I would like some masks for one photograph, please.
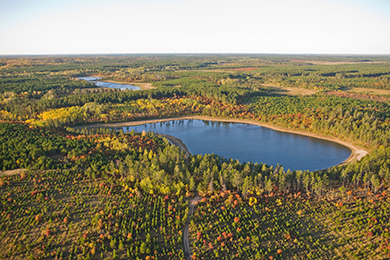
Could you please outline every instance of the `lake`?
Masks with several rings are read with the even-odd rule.
[[[348,147],[329,141],[311,137],[295,134],[282,132],[260,126],[247,124],[184,119],[186,120],[175,120],[164,122],[140,125],[136,126],[122,127],[125,132],[129,132],[133,129],[137,132],[142,132],[142,130],[150,131],[174,136],[182,140],[192,154],[216,154],[228,158],[238,159],[241,163],[247,161],[262,163],[276,166],[279,162],[285,170],[289,169],[294,170],[308,170],[312,171],[328,168],[338,164],[349,158],[351,151]]]
[[[97,86],[102,87],[108,88],[112,88],[124,90],[128,89],[131,90],[140,90],[140,88],[136,86],[127,84],[122,84],[109,82],[99,81],[101,79],[97,77],[78,77],[78,79],[83,80],[85,80],[94,84]]]

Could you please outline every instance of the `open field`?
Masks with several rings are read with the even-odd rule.
[[[371,94],[378,95],[390,95],[390,90],[386,89],[382,89],[366,88],[348,88],[343,91],[345,91],[355,93]]]
[[[274,92],[281,94],[290,95],[311,95],[317,93],[319,90],[308,89],[295,87],[287,87],[269,84],[261,84],[261,86],[270,87],[272,88]]]
[[[388,63],[390,62],[382,61],[330,61],[312,60],[291,60],[291,62],[298,62],[314,64],[319,65],[338,65],[355,64],[375,64]]]

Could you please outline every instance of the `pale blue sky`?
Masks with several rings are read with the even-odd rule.
[[[325,54],[390,54],[390,0],[239,0],[109,0],[0,0],[0,54],[88,54],[111,53],[302,53]]]

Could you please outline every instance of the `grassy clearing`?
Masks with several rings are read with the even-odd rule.
[[[300,95],[302,96],[315,94],[316,93],[320,91],[318,90],[310,89],[294,87],[287,87],[269,84],[261,84],[262,86],[269,87],[273,90],[273,92],[280,94],[295,96],[299,96]]]
[[[344,91],[355,93],[371,94],[378,95],[390,95],[390,90],[381,89],[367,88],[348,88]]]

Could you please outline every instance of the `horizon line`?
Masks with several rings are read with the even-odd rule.
[[[177,52],[179,53],[171,52],[146,52],[144,53],[70,53],[64,54],[66,53],[38,54],[0,54],[0,57],[24,57],[31,56],[29,57],[36,56],[101,56],[105,55],[109,56],[122,55],[280,55],[293,56],[291,55],[304,56],[390,56],[390,54],[372,54],[368,53],[364,54],[350,53],[273,53],[239,52],[192,52],[194,53],[188,52]]]

